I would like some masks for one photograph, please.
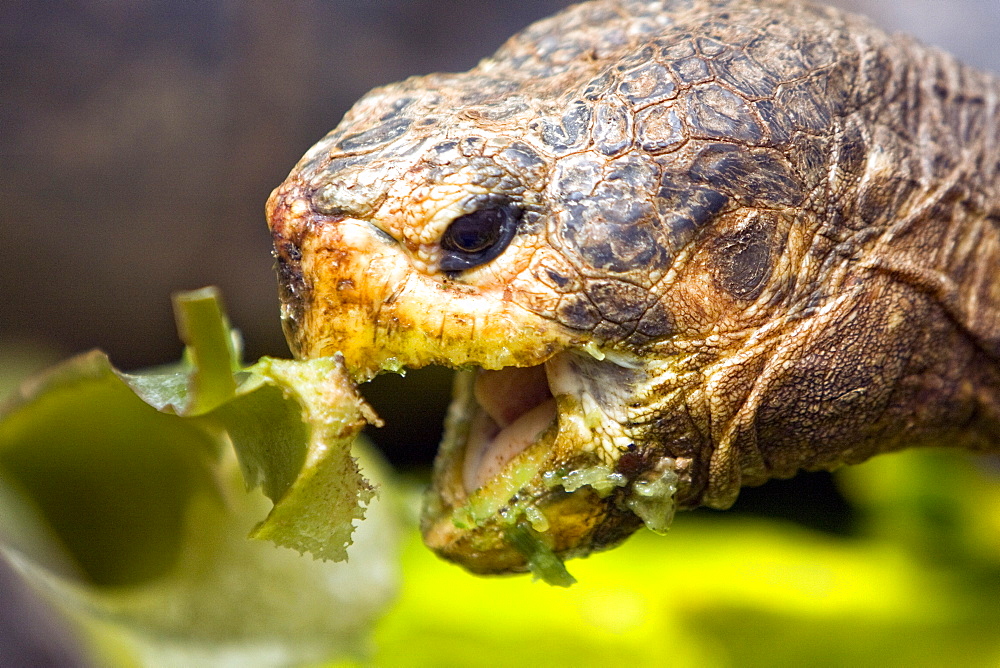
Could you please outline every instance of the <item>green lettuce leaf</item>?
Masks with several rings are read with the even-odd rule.
[[[232,439],[245,477],[250,484],[259,485],[275,505],[265,521],[253,531],[254,536],[325,559],[346,560],[354,521],[364,519],[365,509],[375,495],[375,487],[363,477],[350,453],[351,445],[360,429],[368,422],[378,420],[355,390],[344,369],[342,359],[338,357],[299,361],[263,358],[250,371],[262,381],[261,385],[212,412],[225,424]]]
[[[139,373],[122,373],[98,350],[77,356],[25,382],[0,406],[0,554],[33,586],[86,630],[93,654],[114,664],[128,657],[145,665],[214,665],[222,657],[247,665],[270,665],[322,660],[362,651],[370,625],[394,594],[396,529],[392,505],[375,503],[375,484],[363,478],[351,451],[365,459],[367,470],[386,477],[375,457],[354,439],[364,423],[378,421],[350,383],[338,357],[306,361],[264,359],[249,368],[241,365],[239,337],[226,320],[216,290],[206,289],[175,297],[178,328],[187,347],[180,363]],[[308,555],[246,538],[251,534]],[[344,560],[351,554],[350,564],[324,563],[324,559]]]

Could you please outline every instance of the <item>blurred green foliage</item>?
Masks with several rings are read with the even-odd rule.
[[[27,380],[0,406],[0,556],[82,630],[99,665],[213,666],[230,660],[242,665],[285,665],[361,653],[369,626],[395,591],[397,522],[388,504],[373,505],[374,487],[362,479],[350,451],[359,424],[353,390],[336,358],[301,362],[265,359],[248,369],[240,365],[238,341],[225,320],[215,290],[202,290],[177,297],[179,330],[188,345],[181,363],[138,374],[119,373],[100,351],[80,355]],[[331,564],[246,538],[251,534],[329,558],[342,559],[353,539],[351,564]],[[364,443],[356,443],[355,452],[366,459],[369,475],[386,476]],[[353,523],[367,515],[366,524],[356,533]]]

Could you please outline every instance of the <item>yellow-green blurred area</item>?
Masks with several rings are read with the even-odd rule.
[[[1000,666],[1000,486],[981,460],[939,452],[914,452],[881,458],[838,474],[838,480],[865,517],[865,529],[854,536],[833,536],[776,521],[697,513],[679,515],[670,534],[662,537],[643,531],[617,550],[567,564],[579,583],[565,591],[522,578],[476,579],[432,558],[411,534],[403,554],[403,586],[400,601],[375,630],[375,664],[389,666],[592,665],[737,666]]]
[[[787,666],[804,665],[844,666],[849,665],[940,666],[961,655],[963,665],[995,666],[1000,659],[996,571],[966,572],[925,562],[891,541],[834,539],[778,524],[756,521],[681,519],[669,539],[643,533],[616,552],[570,566],[580,583],[565,591],[520,580],[473,580],[434,561],[414,541],[405,554],[403,599],[376,631],[376,661],[378,665],[422,666],[555,665]],[[441,590],[455,593],[441,601]]]

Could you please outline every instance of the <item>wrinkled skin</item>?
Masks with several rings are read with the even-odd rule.
[[[295,354],[306,358],[340,351],[359,382],[385,370],[440,364],[462,369],[424,515],[424,539],[434,550],[478,573],[528,569],[526,553],[510,541],[510,528],[519,525],[561,558],[616,545],[643,523],[664,530],[674,507],[729,507],[742,485],[863,461],[875,454],[912,446],[945,445],[981,450],[1000,450],[1000,183],[996,81],[904,37],[889,37],[858,17],[798,3],[709,0],[597,0],[532,25],[469,73],[421,76],[370,92],[301,161],[267,204],[279,272],[285,329]],[[485,262],[445,240],[453,221],[483,209],[514,220],[512,239],[487,239]],[[606,473],[603,482],[570,484],[568,474],[587,470]],[[652,510],[634,501],[658,484],[661,505]]]

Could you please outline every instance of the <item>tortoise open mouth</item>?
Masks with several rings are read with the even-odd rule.
[[[509,367],[494,371],[482,369],[477,371],[473,385],[474,413],[469,426],[462,466],[462,480],[466,492],[471,494],[494,478],[519,454],[535,442],[558,421],[557,405],[548,381],[548,364],[525,368]]]
[[[425,500],[422,528],[426,544],[445,558],[458,562],[473,572],[492,573],[532,570],[549,579],[535,562],[540,553],[552,561],[612,547],[645,522],[653,528],[666,528],[673,511],[673,460],[646,462],[641,450],[632,443],[622,419],[634,380],[646,373],[643,368],[623,366],[627,359],[601,359],[596,351],[568,348],[533,366],[459,371],[434,472],[434,482]],[[654,497],[655,509],[644,500],[634,501]],[[618,466],[627,459],[631,468]]]

